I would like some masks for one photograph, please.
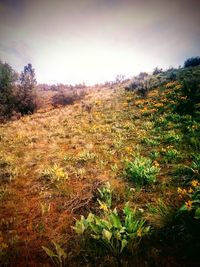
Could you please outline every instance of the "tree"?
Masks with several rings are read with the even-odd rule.
[[[148,73],[144,72],[140,72],[138,76],[139,81],[140,80],[143,80],[148,77]]]
[[[28,65],[23,68],[25,69],[21,72],[20,79],[20,83],[18,95],[18,110],[23,114],[33,113],[36,108],[36,103],[35,99],[36,97],[34,91],[35,85],[36,87],[37,82],[35,78],[35,72],[30,63]]]
[[[192,67],[200,65],[200,57],[190,57],[192,58],[188,58],[184,63],[184,66],[185,68],[190,67]]]
[[[163,69],[161,67],[160,69],[157,67],[156,67],[153,72],[153,75],[155,75],[159,74],[163,72]]]
[[[13,91],[14,85],[17,79],[17,74],[12,68],[10,65],[1,61],[0,62],[0,116],[1,118],[10,117],[14,108],[14,95]]]

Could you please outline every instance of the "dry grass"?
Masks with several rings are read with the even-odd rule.
[[[73,105],[48,111],[44,113],[38,112],[31,116],[22,117],[20,120],[0,125],[0,148],[5,157],[12,157],[11,166],[14,171],[12,180],[4,184],[3,195],[1,203],[1,219],[0,223],[2,239],[5,246],[4,260],[9,262],[10,266],[49,266],[47,258],[40,246],[48,246],[52,240],[64,245],[68,251],[73,247],[74,232],[71,227],[74,223],[74,218],[78,218],[80,214],[85,214],[96,209],[95,202],[97,188],[101,186],[104,182],[109,180],[113,188],[116,205],[122,205],[128,200],[134,205],[141,208],[145,208],[147,203],[156,203],[157,199],[163,196],[163,192],[159,186],[152,186],[151,190],[145,189],[135,193],[134,185],[124,179],[123,174],[124,159],[131,159],[133,154],[139,152],[144,155],[149,155],[149,147],[140,144],[143,137],[149,137],[152,126],[151,117],[143,116],[143,108],[147,107],[150,114],[158,96],[156,90],[152,91],[149,99],[139,99],[130,93],[125,94],[121,88],[115,90],[102,88],[97,91],[93,89],[83,101],[92,105],[91,114],[85,110],[80,102]],[[69,177],[63,182],[59,180],[52,182],[42,180],[42,174],[47,168],[52,168],[56,163]],[[170,170],[163,165],[157,180],[167,183],[170,175]],[[74,258],[80,253],[74,249]],[[160,93],[159,97],[164,99],[164,93]],[[76,266],[76,260],[70,264]]]

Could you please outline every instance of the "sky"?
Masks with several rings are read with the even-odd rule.
[[[157,66],[165,69],[171,66],[177,67],[183,64],[188,57],[200,56],[200,0],[78,0],[0,0],[0,59],[9,63],[13,68],[19,72],[29,63],[33,65],[38,83],[45,83],[54,84],[58,83],[73,84],[84,82],[89,85],[114,80],[117,75],[121,74],[128,78],[137,74],[141,71],[151,72]]]

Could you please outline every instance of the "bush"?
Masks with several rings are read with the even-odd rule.
[[[35,99],[34,88],[36,84],[34,69],[33,69],[31,63],[24,67],[24,71],[21,74],[19,79],[20,83],[16,84],[18,75],[7,63],[2,63],[0,60],[0,119],[3,120],[9,119],[14,116],[15,118],[19,118],[21,114],[26,114],[33,113],[36,108],[36,103]]]
[[[126,177],[131,180],[138,186],[140,187],[146,184],[151,184],[155,182],[156,180],[156,175],[159,171],[160,169],[152,164],[152,160],[151,159],[140,156],[138,158],[137,156],[133,162],[127,161],[126,160],[125,168],[125,172],[124,172]]]
[[[58,92],[52,98],[52,105],[55,107],[68,105],[73,104],[76,100],[80,100],[80,99],[84,98],[85,94],[85,91],[83,90],[79,90],[79,92],[78,92],[74,90],[72,91],[61,90]]]
[[[189,58],[184,62],[184,66],[185,68],[190,67],[199,66],[200,64],[200,57],[196,56],[198,57],[193,57]]]
[[[187,114],[194,115],[196,112],[200,110],[200,78],[198,75],[194,75],[190,74],[183,78],[182,82],[181,93],[180,97],[178,101],[178,104],[176,108],[176,111],[181,114]]]
[[[163,72],[162,68],[158,69],[160,68],[156,67],[153,72],[153,75],[155,75],[159,74]]]
[[[136,79],[131,82],[133,83],[130,83],[130,85],[126,87],[125,88],[126,91],[136,91],[140,96],[145,97],[146,97],[148,92],[148,87],[147,82],[146,80]]]
[[[81,215],[81,219],[76,221],[74,229],[76,233],[81,235],[85,234],[86,236],[91,238],[99,244],[102,244],[111,255],[115,257],[120,261],[120,256],[126,247],[132,243],[138,245],[142,237],[150,231],[150,227],[146,226],[145,220],[137,218],[136,214],[137,213],[130,209],[127,202],[123,210],[124,215],[122,219],[118,213],[116,208],[113,210],[107,208],[104,213],[103,218],[91,213],[90,213],[87,218]]]
[[[27,114],[32,113],[35,111],[36,107],[36,96],[34,90],[35,85],[36,87],[37,82],[36,82],[34,69],[33,69],[31,64],[30,63],[26,66],[25,66],[23,71],[20,76],[20,85],[18,88],[18,90],[16,96],[16,105],[17,111],[21,113],[22,114]]]

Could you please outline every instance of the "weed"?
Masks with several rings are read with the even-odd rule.
[[[75,159],[80,163],[84,163],[88,161],[92,161],[96,158],[96,154],[89,151],[84,151],[80,153],[79,153],[78,157]]]
[[[159,228],[163,228],[172,224],[174,220],[175,216],[176,208],[172,205],[169,203],[164,203],[163,200],[159,199],[158,199],[156,203],[157,204],[148,204],[147,206],[150,214],[149,214],[148,218],[153,224],[154,225]]]
[[[172,144],[173,143],[177,143],[181,142],[182,138],[182,137],[181,135],[176,133],[176,132],[172,130],[173,131],[169,131],[166,135],[163,136],[163,142],[166,143]]]
[[[146,158],[142,156],[139,156],[135,158],[133,162],[127,160],[125,163],[125,169],[124,173],[127,178],[133,181],[136,185],[140,187],[147,184],[151,184],[155,182],[156,180],[156,176],[158,173],[160,169],[152,164],[152,160],[148,158]]]
[[[112,201],[112,191],[114,190],[112,190],[109,182],[107,182],[105,186],[106,187],[101,188],[103,189],[98,189],[99,195],[100,193],[100,198],[105,202],[109,209],[110,207],[111,209]]]
[[[52,242],[54,246],[54,251],[44,246],[42,246],[43,249],[46,253],[51,259],[54,265],[54,266],[59,267],[67,266],[66,265],[67,259],[68,261],[71,256],[71,253],[68,253],[68,254],[62,249],[60,245],[55,242]]]
[[[179,187],[177,191],[179,195],[185,201],[184,203],[178,211],[178,215],[180,215],[183,213],[187,213],[195,219],[196,219],[200,220],[200,182],[196,180],[192,180],[190,183],[190,185],[189,189],[181,188]]]
[[[9,156],[8,156],[5,154],[1,152],[0,153],[0,182],[10,182],[12,180],[16,173],[15,172],[13,165],[13,159]]]
[[[41,212],[42,216],[46,214],[50,211],[50,204],[45,204],[47,203],[43,204],[42,203],[40,204],[41,208]]]
[[[149,155],[152,160],[157,160],[155,159],[159,158],[160,154],[161,153],[157,151],[153,151],[149,154],[151,155]]]
[[[159,145],[159,142],[157,140],[148,138],[146,137],[145,137],[140,141],[143,143],[147,144],[148,145],[155,146]]]
[[[132,243],[136,244],[138,245],[142,237],[149,232],[150,228],[146,224],[144,219],[137,219],[135,211],[131,210],[127,202],[123,210],[124,218],[121,219],[119,214],[116,208],[114,210],[108,209],[104,209],[104,214],[103,218],[100,217],[91,213],[90,213],[87,218],[81,215],[81,219],[76,221],[75,227],[73,227],[76,233],[82,235],[84,234],[95,240],[103,245],[108,251],[108,252],[119,260],[120,260],[120,256],[126,247]]]
[[[163,160],[165,163],[169,163],[174,162],[180,157],[180,154],[176,149],[169,147],[166,151],[165,153],[161,153],[164,155]]]
[[[42,176],[41,177],[43,180],[53,182],[51,183],[58,182],[63,182],[67,180],[68,179],[68,175],[62,168],[55,164],[54,165],[53,167],[50,167],[46,169],[42,172]]]
[[[2,185],[1,187],[0,185],[0,199],[1,201],[6,198],[6,196],[10,195],[9,194],[9,190],[8,187]]]

